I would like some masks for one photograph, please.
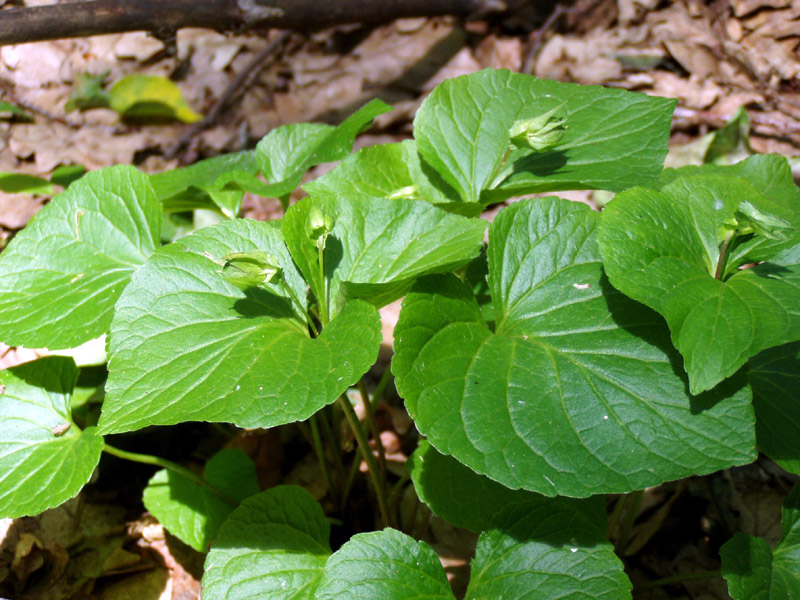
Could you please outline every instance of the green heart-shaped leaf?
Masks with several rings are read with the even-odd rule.
[[[618,290],[662,313],[670,327],[673,342],[682,355],[693,394],[707,390],[737,371],[749,357],[769,347],[800,339],[800,246],[797,242],[753,269],[737,270],[744,258],[740,253],[738,263],[732,256],[720,266],[727,224],[744,201],[769,214],[775,212],[777,204],[761,194],[743,178],[717,175],[697,176],[675,179],[659,191],[637,188],[619,194],[604,211],[599,242],[610,281]]]
[[[249,599],[270,600],[313,600],[327,559],[331,552],[328,542],[330,527],[320,506],[306,489],[295,486],[280,486],[245,499],[222,526],[215,542],[207,557],[202,581],[204,598],[208,600],[240,600]]]
[[[465,202],[497,202],[509,197],[537,192],[573,189],[601,189],[619,191],[656,177],[661,170],[667,147],[670,119],[676,101],[626,91],[556,82],[503,70],[486,70],[442,82],[425,100],[417,113],[414,124],[419,153],[426,162],[439,172]],[[524,148],[507,155],[511,130],[515,123],[542,116],[555,109],[565,120],[563,134],[554,146],[541,151]]]
[[[435,277],[420,281],[406,298],[395,333],[395,355],[392,367],[399,391],[419,429],[436,449],[511,488],[523,488],[549,495],[587,496],[598,493],[626,492],[697,473],[704,473],[752,461],[755,455],[753,417],[749,390],[740,377],[712,393],[697,397],[687,395],[687,383],[675,366],[679,358],[670,347],[667,330],[659,316],[613,290],[605,279],[595,239],[599,215],[582,205],[555,198],[520,201],[501,211],[490,228],[489,278],[496,319],[494,332],[485,324],[471,288],[453,277]]]
[[[75,496],[88,481],[98,462],[104,445],[103,438],[95,433],[95,427],[80,431],[73,423],[70,408],[70,399],[79,373],[72,358],[48,357],[9,369],[0,371],[0,497],[0,517],[15,517],[35,515],[58,505]]]
[[[112,318],[114,304],[122,293],[132,274],[152,253],[159,243],[161,207],[145,175],[132,167],[118,166],[94,171],[77,181],[40,211],[23,231],[13,239],[0,258],[0,339],[7,344],[58,349],[73,347],[106,333]]]
[[[393,600],[455,600],[445,573],[436,554],[428,544],[416,541],[406,534],[387,528],[382,531],[360,534],[353,537],[328,559],[321,582],[313,600],[361,600],[367,598]]]
[[[348,303],[317,339],[312,339],[293,298],[304,299],[306,286],[294,265],[277,227],[268,223],[239,219],[199,231],[157,251],[136,276],[118,304],[109,340],[109,375],[107,393],[99,425],[103,431],[128,431],[155,424],[173,424],[188,420],[229,421],[243,427],[267,427],[304,419],[334,400],[359,378],[376,360],[381,338],[379,316],[372,306],[359,300]],[[220,259],[233,253],[258,250],[271,254],[282,264],[282,279],[291,290],[291,294],[275,279],[261,287],[245,292],[224,279]]]

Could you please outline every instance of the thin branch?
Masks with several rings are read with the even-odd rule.
[[[211,109],[200,122],[195,123],[184,132],[176,143],[166,153],[167,160],[173,158],[199,134],[215,125],[223,111],[231,105],[234,97],[238,96],[254,83],[260,73],[274,61],[267,60],[290,38],[291,32],[283,31],[254,57],[230,83]]]
[[[21,43],[135,31],[146,31],[161,34],[187,27],[207,28],[228,32],[240,32],[244,30],[271,28],[311,31],[346,23],[380,24],[400,18],[450,15],[469,17],[504,8],[503,4],[493,0],[342,0],[330,1],[308,0],[157,0],[87,0],[74,2],[0,10],[0,46]]]

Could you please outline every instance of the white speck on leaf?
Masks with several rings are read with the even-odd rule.
[[[241,385],[237,384],[235,388],[235,391],[239,391],[241,389]]]
[[[84,215],[84,211],[80,210],[76,212],[76,220],[75,231],[76,237],[79,241],[80,239],[80,223],[81,217]]]
[[[80,273],[76,275],[70,280],[70,283],[73,283],[81,278],[85,276],[85,273]]]
[[[51,427],[51,431],[55,437],[59,437],[65,433],[71,426],[71,423],[63,423],[52,428]]]
[[[717,210],[721,210],[724,206],[724,204],[721,199],[717,198],[714,201],[714,209]]]
[[[604,415],[603,418],[604,420],[608,420],[609,418],[609,416],[608,415]]]
[[[591,284],[587,283],[583,283],[581,284],[576,283],[572,285],[574,286],[573,287],[580,290],[587,289],[591,287]]]
[[[570,548],[570,551],[573,553],[577,552],[578,549],[576,548]]]

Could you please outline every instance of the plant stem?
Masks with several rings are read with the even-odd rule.
[[[378,461],[381,473],[382,480],[386,482],[386,463],[385,450],[380,437],[380,432],[368,391],[362,377],[358,384],[358,388],[368,424],[378,452]]]
[[[315,337],[319,337],[319,332],[312,318],[307,313],[303,305],[299,300],[294,292],[285,280],[282,277],[281,282],[281,286],[290,296],[302,314],[305,316],[307,325],[309,325],[314,333]]]
[[[373,407],[377,405],[382,398],[386,388],[389,382],[392,378],[391,368],[387,367],[381,377],[377,385],[372,397],[372,403]]]
[[[316,417],[316,414],[312,414],[309,420],[311,430],[312,444],[315,453],[331,497],[335,498],[335,492],[330,475],[321,437]]]
[[[615,536],[615,533],[619,526],[619,523],[623,508],[625,504],[626,496],[620,496],[618,498],[611,515],[609,516],[607,528],[607,533],[606,537],[610,540]]]
[[[720,250],[718,261],[714,278],[718,280],[721,280],[725,265],[727,257],[727,253],[731,242],[734,236],[734,232],[730,232],[724,240]]]
[[[324,410],[316,413],[319,419],[323,433],[328,442],[333,458],[334,465],[340,483],[345,481],[345,476],[344,467],[341,456],[341,445],[337,437],[335,437],[327,415]]]
[[[108,453],[119,458],[150,465],[158,466],[178,474],[207,489],[234,506],[239,506],[239,501],[225,493],[217,487],[189,469],[163,458],[151,455],[130,452],[113,447],[105,443],[103,450]]]
[[[318,253],[318,257],[319,273],[322,289],[320,296],[317,300],[320,308],[320,319],[323,327],[329,323],[329,317],[327,295],[328,289],[325,278],[324,263],[324,244],[317,243]]]
[[[354,409],[346,395],[341,395],[338,400],[352,430],[356,438],[359,448],[368,468],[369,474],[371,478],[375,489],[382,520],[385,526],[392,526],[392,521],[389,515],[388,507],[383,479],[381,477],[379,469],[368,443],[368,441],[363,429],[360,424]]]
[[[636,587],[637,592],[675,583],[692,580],[708,579],[722,577],[722,571],[697,571],[699,572],[686,573],[668,577],[648,582]]]
[[[643,490],[638,490],[630,493],[626,498],[627,502],[627,510],[621,532],[619,542],[619,551],[623,553],[628,543],[632,528],[640,507],[643,495]]]

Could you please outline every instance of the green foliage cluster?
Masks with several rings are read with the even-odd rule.
[[[443,82],[424,102],[414,120],[414,139],[352,152],[353,139],[389,106],[375,100],[338,125],[291,124],[270,132],[255,148],[149,177],[126,165],[89,172],[51,201],[0,255],[0,341],[29,347],[70,348],[107,334],[108,376],[98,420],[80,429],[72,418],[78,369],[71,358],[49,357],[0,373],[0,516],[33,515],[75,496],[89,479],[102,451],[163,466],[144,491],[144,504],[173,533],[207,556],[203,598],[454,598],[433,549],[394,528],[355,535],[334,553],[329,544],[329,522],[308,491],[288,485],[260,492],[253,464],[242,452],[223,450],[209,460],[202,475],[160,459],[117,450],[107,439],[148,426],[207,420],[251,428],[307,421],[314,441],[329,416],[347,419],[368,462],[383,525],[397,524],[382,475],[366,446],[367,434],[346,394],[376,362],[381,339],[378,308],[403,297],[390,372],[422,439],[407,468],[417,494],[438,516],[480,534],[466,598],[627,598],[632,586],[606,537],[605,494],[626,492],[754,461],[758,447],[788,471],[800,474],[800,195],[784,157],[758,154],[736,164],[662,170],[674,101],[625,91],[553,82],[503,71],[489,70]],[[782,541],[772,550],[763,540],[737,535],[722,550],[723,571],[733,597],[800,598],[800,495],[797,489],[785,500]],[[531,198],[508,204],[490,224],[479,217],[486,207],[517,195],[593,188],[617,193],[602,213],[557,197]],[[282,199],[286,216],[271,223],[238,218],[244,191]],[[190,209],[214,209],[224,221],[175,239],[163,224]],[[335,169],[303,187],[309,196],[288,207],[288,198],[311,166],[341,160]],[[323,466],[330,457],[315,445]]]

